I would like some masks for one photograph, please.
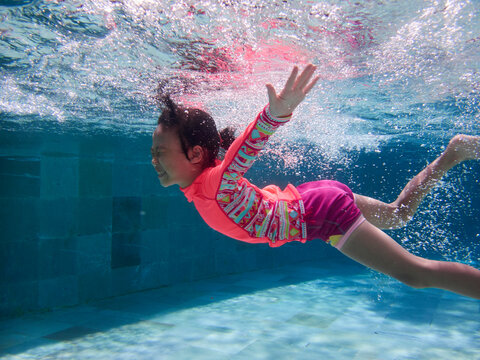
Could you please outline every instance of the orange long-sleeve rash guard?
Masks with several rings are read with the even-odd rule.
[[[205,169],[194,181],[190,186],[182,189],[189,202],[193,202],[201,216],[209,226],[223,234],[235,239],[251,243],[267,243],[274,248],[291,241],[297,241],[306,242],[306,225],[303,218],[305,211],[300,195],[294,186],[289,184],[283,191],[277,186],[273,185],[260,189],[244,178],[246,171],[250,168],[270,137],[278,127],[287,122],[290,118],[276,118],[270,115],[268,105],[246,129],[243,134],[236,139],[227,152],[223,161],[217,161],[216,166]]]

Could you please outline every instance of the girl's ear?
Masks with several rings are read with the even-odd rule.
[[[206,158],[206,150],[202,147],[199,144],[188,150],[189,158],[190,162],[193,164],[203,164]]]

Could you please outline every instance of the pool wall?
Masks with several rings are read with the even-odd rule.
[[[81,131],[63,130],[63,125],[53,125],[47,129],[31,131],[26,127],[3,124],[0,136],[0,226],[2,230],[0,245],[0,317],[17,316],[26,312],[72,305],[176,283],[253,270],[324,257],[338,256],[337,252],[321,242],[312,243],[307,246],[297,243],[273,249],[265,245],[251,245],[224,237],[209,228],[177,188],[162,189],[150,164],[151,135],[131,137],[109,131],[87,135]]]
[[[33,311],[72,305],[177,283],[301,262],[342,256],[339,252],[318,240],[307,244],[293,243],[273,249],[265,245],[251,245],[222,236],[209,228],[177,188],[162,189],[150,164],[151,134],[130,136],[108,129],[103,132],[97,129],[89,134],[62,124],[43,125],[41,129],[32,130],[33,126],[1,122],[0,132],[0,317],[10,317]],[[479,162],[470,162],[452,170],[440,185],[425,199],[415,217],[406,228],[388,233],[420,256],[478,263],[480,256],[480,239],[478,221],[480,214]],[[392,141],[375,152],[364,151],[348,154],[350,163],[330,161],[317,154],[305,159],[299,170],[272,166],[274,160],[262,157],[249,172],[249,178],[261,187],[273,182],[282,187],[289,182],[296,184],[321,178],[339,180],[349,185],[353,191],[392,202],[408,181],[441,151],[441,143],[433,151],[418,141]]]

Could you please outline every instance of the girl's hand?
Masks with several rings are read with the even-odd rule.
[[[313,64],[309,64],[298,77],[299,68],[295,66],[290,75],[286,83],[284,88],[278,96],[274,88],[270,83],[266,85],[268,93],[270,110],[271,115],[275,117],[287,117],[292,114],[293,110],[297,107],[316,83],[320,77],[316,77],[312,80],[311,80],[316,68]]]

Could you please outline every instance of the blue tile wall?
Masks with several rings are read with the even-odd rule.
[[[77,235],[91,235],[101,233],[111,233],[112,229],[113,202],[111,197],[102,197],[98,198],[79,198],[77,201]]]
[[[17,281],[13,280],[2,284],[0,288],[0,314],[4,317],[21,316],[27,311],[41,309],[39,302],[39,280],[23,281]]]
[[[132,266],[137,266],[141,264],[140,247],[141,237],[139,232],[129,232],[125,233],[116,233],[112,234],[111,257],[111,268],[113,269]]]
[[[127,197],[130,196],[142,196],[142,190],[144,165],[135,163],[125,163],[124,159],[116,158],[113,164],[113,175],[112,190],[114,195]]]
[[[249,245],[227,238],[211,229],[204,223],[193,206],[177,188],[162,188],[151,166],[150,153],[151,135],[132,137],[115,133],[91,135],[68,131],[52,132],[31,131],[24,129],[16,131],[0,131],[0,287],[0,317],[14,316],[30,311],[70,305],[176,283],[282,265],[289,263],[336,255],[328,247],[319,242],[307,245],[292,244],[273,250],[266,245]]]
[[[75,239],[75,259],[74,263],[76,267],[76,275],[93,274],[101,274],[109,272],[111,265],[112,243],[112,237],[110,233],[99,233],[93,235],[77,236]]]
[[[38,276],[39,280],[42,280],[56,278],[62,276],[75,276],[77,271],[76,264],[77,253],[76,244],[76,239],[72,237],[62,237],[60,238],[40,238],[38,245]]]
[[[7,241],[1,243],[0,260],[2,265],[0,268],[0,283],[16,283],[33,281],[37,281],[39,277],[39,245],[37,241],[18,240],[20,241]]]
[[[169,222],[169,217],[167,216],[171,211],[171,198],[162,196],[158,196],[150,195],[151,196],[142,197],[141,202],[141,227],[143,230],[152,229],[164,229],[168,226]]]
[[[113,207],[112,230],[114,233],[121,232],[131,232],[140,230],[141,220],[141,197],[113,197]]]
[[[79,197],[89,198],[108,197],[112,197],[112,162],[106,159],[86,158],[80,158],[79,163]]]
[[[18,197],[22,198],[27,197],[39,197],[40,193],[40,159],[20,156],[2,156],[0,159],[0,196],[5,198],[14,197]]]
[[[78,290],[78,302],[83,303],[92,300],[102,299],[104,298],[111,297],[113,293],[112,288],[112,276],[110,271],[104,270],[97,270],[78,274],[77,277],[76,283]]]
[[[44,237],[52,237],[57,238],[73,236],[77,233],[78,226],[77,225],[78,214],[77,199],[75,198],[58,198],[56,199],[42,199],[40,203],[40,211],[39,215],[40,225],[40,235]]]
[[[41,181],[41,198],[71,198],[78,197],[79,183],[79,164],[78,159],[67,155],[59,154],[55,157],[54,154],[43,155],[41,159],[41,180],[48,179],[50,181]]]
[[[78,288],[76,276],[58,276],[56,277],[39,281],[38,307],[44,309],[65,306],[70,306],[78,304]]]
[[[40,221],[38,215],[40,211],[40,200],[37,198],[7,197],[9,198],[0,197],[0,227],[1,229],[0,244],[6,242],[14,242],[18,240],[32,240],[36,239],[40,230]]]

